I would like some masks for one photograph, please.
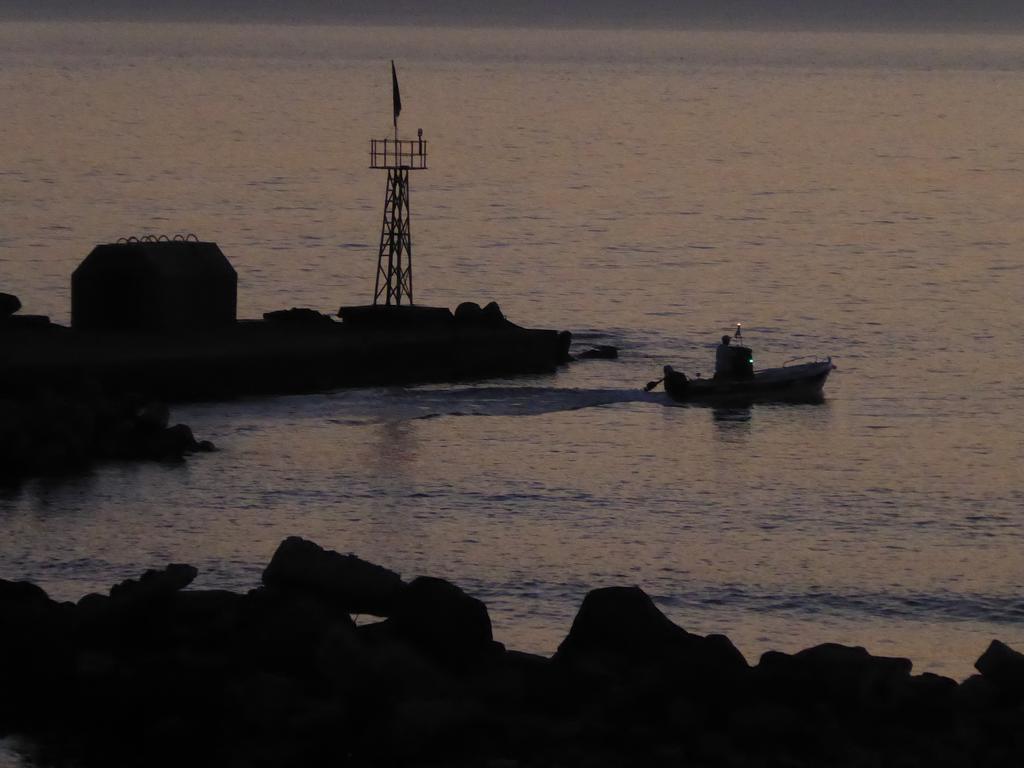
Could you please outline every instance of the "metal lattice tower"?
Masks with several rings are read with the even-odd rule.
[[[388,170],[388,175],[375,286],[374,305],[382,304],[399,306],[404,302],[413,305],[412,249],[409,208],[409,171],[426,169],[427,145],[420,130],[418,140],[386,139],[370,141],[371,168]]]

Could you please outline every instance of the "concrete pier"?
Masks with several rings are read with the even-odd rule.
[[[133,391],[169,400],[218,399],[243,395],[299,393],[345,387],[462,380],[551,371],[567,360],[570,335],[566,332],[525,329],[506,321],[498,325],[459,322],[449,313],[450,321],[419,325],[350,325],[324,317],[325,322],[291,323],[262,320],[239,321],[200,332],[85,331],[52,324],[0,324],[0,394],[19,394],[49,384],[92,378],[108,391]]]

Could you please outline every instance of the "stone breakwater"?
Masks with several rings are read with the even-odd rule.
[[[995,640],[976,663],[979,674],[961,682],[932,674],[914,675],[908,659],[872,656],[863,649],[828,643],[791,654],[768,652],[752,666],[724,635],[693,635],[668,620],[641,589],[630,587],[601,588],[588,593],[565,640],[551,659],[510,650],[493,640],[486,606],[446,580],[421,577],[406,583],[394,572],[296,537],[283,541],[263,575],[262,586],[247,593],[186,589],[198,572],[190,565],[172,565],[72,603],[57,603],[31,583],[0,581],[0,733],[25,735],[41,761],[92,766],[311,766],[315,765],[516,766],[1024,766],[1024,656]]]

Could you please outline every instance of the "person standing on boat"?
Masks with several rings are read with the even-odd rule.
[[[733,350],[730,346],[731,338],[729,335],[723,335],[720,343],[716,349],[715,371],[714,375],[714,379],[732,378],[735,374],[733,362],[734,360]]]

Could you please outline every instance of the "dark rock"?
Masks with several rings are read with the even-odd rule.
[[[27,609],[34,609],[49,605],[51,601],[45,591],[37,585],[24,581],[14,582],[0,579],[0,612],[7,616],[12,609],[16,609],[20,611]]]
[[[14,728],[29,726],[37,718],[62,707],[51,699],[61,695],[69,683],[72,656],[71,605],[53,602],[40,587],[29,583],[0,580],[0,735]]]
[[[910,676],[904,689],[905,693],[913,706],[931,707],[948,704],[958,688],[957,682],[951,678],[927,672],[919,675]]]
[[[162,570],[147,570],[138,580],[128,579],[112,587],[110,591],[111,602],[119,608],[144,606],[156,602],[164,601],[189,585],[199,575],[196,568],[187,564],[170,564]]]
[[[954,727],[954,705],[958,684],[952,679],[930,673],[924,673],[901,680],[895,680],[891,692],[891,706],[886,708],[886,714],[893,723],[908,727],[922,733],[937,733]]]
[[[295,679],[285,675],[261,672],[243,678],[234,683],[227,691],[227,704],[233,708],[237,708],[241,720],[256,730],[277,730],[302,707],[303,689]]]
[[[454,315],[456,322],[465,325],[475,325],[489,327],[505,325],[507,321],[498,304],[492,301],[482,308],[474,302],[464,302],[457,306]]]
[[[598,345],[582,352],[578,355],[578,359],[618,359],[618,348],[610,345]]]
[[[30,638],[37,638],[40,632],[45,634],[54,631],[56,627],[63,627],[70,622],[70,604],[58,603],[50,599],[44,590],[37,586],[28,582],[13,582],[0,579],[0,649],[9,648],[13,645],[24,645],[26,650],[32,650]],[[0,651],[0,664],[10,661]]]
[[[1013,703],[1024,701],[1024,655],[998,640],[993,640],[985,652],[975,663],[975,668],[994,686],[1004,700]]]
[[[90,628],[97,626],[108,620],[112,614],[111,603],[109,596],[96,593],[89,593],[79,599],[75,607],[75,621],[78,626]]]
[[[572,655],[591,650],[599,650],[619,655],[646,654],[652,652],[660,656],[664,650],[689,637],[687,632],[670,621],[654,604],[647,594],[637,587],[609,587],[591,591],[586,596],[567,637],[559,647],[554,659],[563,660]]]
[[[480,321],[482,316],[482,310],[479,304],[472,302],[463,302],[457,306],[454,315],[456,321],[462,323],[475,323]]]
[[[149,402],[138,408],[135,415],[135,421],[138,428],[143,431],[152,431],[163,430],[167,428],[170,414],[168,406],[161,402]]]
[[[9,474],[16,477],[31,474],[54,475],[80,468],[88,464],[93,452],[97,427],[97,415],[94,407],[89,402],[66,397],[49,388],[37,391],[30,397],[5,403],[3,421],[0,429],[0,474]]]
[[[636,587],[611,587],[591,591],[585,598],[568,635],[559,647],[553,661],[559,663],[569,663],[592,654],[634,661],[645,664],[658,663],[670,658],[678,659],[681,654],[689,657],[689,661],[710,673],[736,673],[747,669],[748,665],[742,655],[726,637],[718,635],[703,637],[688,633],[665,617],[646,593]]]
[[[431,754],[435,759],[443,758],[455,759],[455,755],[467,749],[467,741],[475,736],[479,738],[478,720],[481,713],[465,697],[442,697],[437,695],[428,697],[410,696],[396,702],[390,725],[389,751],[401,764],[416,763],[422,754]]]
[[[20,328],[27,327],[38,328],[50,325],[50,317],[42,315],[15,314],[4,317],[0,314],[0,323],[7,328]]]
[[[203,631],[212,635],[227,636],[233,632],[238,621],[246,599],[244,595],[224,590],[187,590],[174,593],[169,609],[171,616],[171,623],[184,634]]]
[[[410,643],[396,635],[389,620],[362,625],[357,628],[359,651],[348,658],[350,679],[356,682],[363,692],[390,691],[389,697],[392,701],[407,696],[434,693],[453,687],[452,674]]]
[[[551,679],[551,659],[533,654],[509,650],[499,656],[498,662],[490,666],[474,680],[480,700],[493,712],[513,718],[525,711],[535,710],[553,701]]]
[[[349,650],[354,641],[355,626],[347,611],[339,602],[316,592],[291,590],[268,586],[250,592],[246,598],[241,619],[244,652],[250,663],[258,668],[299,677],[312,678],[326,666],[325,656],[334,650],[340,653]],[[340,637],[349,638],[344,642],[337,641]],[[330,646],[335,642],[339,643],[333,650]],[[334,666],[343,666],[343,661]]]
[[[504,322],[505,318],[497,302],[492,301],[483,307],[481,313],[484,321],[491,325],[498,325]]]
[[[145,457],[161,460],[181,460],[186,453],[197,450],[199,446],[190,428],[183,424],[177,424],[149,435],[145,440]]]
[[[354,716],[347,701],[343,699],[330,699],[325,701],[307,700],[306,705],[289,720],[288,734],[290,743],[300,749],[287,760],[277,761],[278,765],[305,766],[344,765],[347,761],[339,759],[339,744],[355,744],[357,736],[351,727]]]
[[[807,726],[806,717],[794,707],[774,701],[755,701],[745,702],[732,713],[730,719],[733,729],[763,746],[776,746],[800,739]],[[684,728],[686,721],[692,720],[693,714],[686,711],[680,719]]]
[[[771,651],[764,654],[757,669],[759,677],[790,700],[818,701],[838,712],[892,707],[910,681],[912,666],[910,659],[873,656],[863,648],[827,643],[804,650],[792,655]]]
[[[954,703],[960,710],[977,712],[989,710],[994,706],[998,692],[991,680],[982,675],[972,675],[961,683],[957,688],[954,694]]]
[[[317,674],[342,690],[353,687],[353,683],[365,669],[366,654],[355,624],[346,613],[343,619],[330,623],[320,637],[313,661],[315,665]]]
[[[181,460],[186,453],[213,447],[196,442],[188,426],[180,425],[166,428],[168,413],[166,405],[128,396],[106,397],[91,378],[63,383],[60,389],[44,388],[11,400],[0,401],[0,478],[15,480],[34,475],[55,475],[80,470],[101,459],[148,460]]]
[[[629,751],[625,741],[649,741],[638,734],[629,737],[627,726],[641,731],[666,716],[672,700],[681,699],[690,713],[685,728],[678,729],[681,735],[702,733],[713,723],[722,721],[736,700],[742,700],[750,671],[745,659],[725,636],[703,637],[686,632],[666,618],[643,591],[635,587],[616,587],[594,590],[586,596],[569,633],[552,659],[550,699],[569,711],[587,712],[587,725],[610,751]],[[606,741],[614,735],[614,743]]]
[[[22,732],[55,752],[54,764],[119,766],[238,765],[607,766],[630,765],[772,766],[1024,766],[1024,736],[1019,688],[1021,654],[995,642],[978,661],[979,674],[961,684],[931,673],[912,677],[908,660],[872,656],[863,649],[828,643],[793,654],[767,653],[752,671],[726,637],[692,635],[673,623],[637,588],[599,589],[588,594],[564,642],[552,659],[505,650],[493,641],[487,607],[447,581],[420,577],[407,586],[387,570],[370,570],[393,588],[389,619],[356,627],[348,612],[350,582],[374,566],[324,550],[299,538],[283,542],[265,576],[268,585],[245,594],[184,589],[197,575],[191,566],[175,565],[114,586],[109,595],[87,595],[75,606],[54,602],[34,584],[0,581],[0,733]]]
[[[334,321],[329,315],[307,308],[293,308],[268,312],[262,314],[265,321],[279,325],[288,326],[333,325]]]
[[[264,585],[281,589],[310,592],[332,601],[349,613],[366,613],[379,616],[389,616],[404,585],[399,575],[385,568],[366,562],[353,555],[342,555],[299,537],[290,537],[281,543],[263,574],[262,579]]]
[[[468,595],[455,585],[443,579],[428,577],[418,577],[402,590],[387,625],[396,637],[408,643],[432,659],[449,668],[464,669],[478,665],[502,649],[493,642],[491,625],[486,606],[479,600]]]
[[[22,305],[19,298],[15,295],[4,293],[0,293],[0,319],[5,318],[15,313],[21,309]]]

